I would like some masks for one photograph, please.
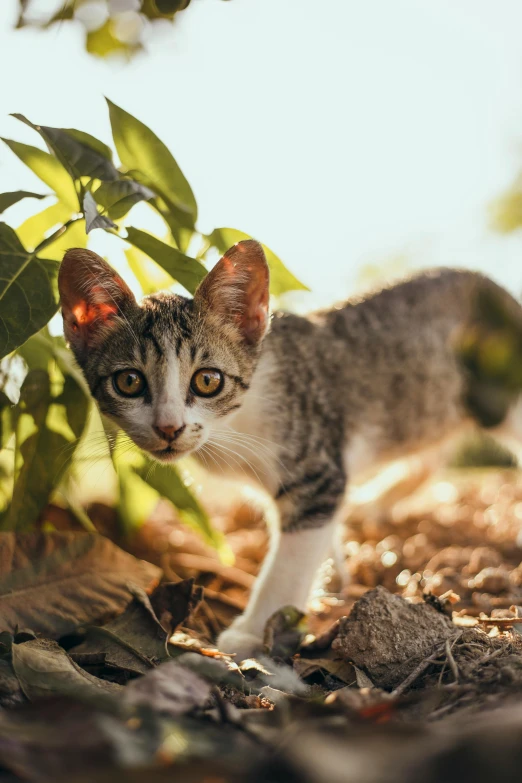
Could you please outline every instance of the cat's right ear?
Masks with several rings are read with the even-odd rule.
[[[64,326],[65,337],[79,360],[89,348],[94,347],[103,340],[120,317],[131,307],[136,305],[136,301],[130,289],[119,275],[97,254],[86,249],[74,248],[66,252],[59,271],[58,282]]]

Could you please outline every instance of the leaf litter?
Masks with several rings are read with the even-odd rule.
[[[522,492],[511,478],[496,487],[496,499],[474,496],[466,487],[452,511],[462,522],[463,506],[472,522],[464,532],[448,522],[450,503],[443,508],[379,520],[381,539],[372,538],[372,518],[354,515],[351,542],[359,538],[359,551],[348,541],[353,582],[344,591],[317,599],[315,613],[306,618],[290,606],[280,611],[267,624],[263,656],[242,662],[220,652],[211,640],[223,624],[220,598],[223,594],[225,623],[232,603],[243,604],[235,573],[222,566],[212,576],[212,555],[200,549],[194,562],[206,569],[176,567],[163,550],[157,562],[165,566],[163,578],[128,553],[111,554],[119,564],[117,582],[99,578],[99,571],[78,568],[78,584],[59,575],[74,573],[74,558],[85,558],[84,534],[67,533],[66,548],[50,568],[37,562],[60,550],[55,533],[22,536],[9,540],[8,579],[15,595],[2,585],[0,609],[0,780],[53,781],[121,780],[250,781],[409,783],[422,778],[430,783],[463,780],[518,779],[522,742],[522,613],[517,572],[520,556],[515,532]],[[398,555],[391,571],[381,571],[385,551]],[[98,535],[100,552],[115,546]],[[192,577],[209,586],[210,599]],[[69,592],[65,602],[59,594],[64,584]],[[24,590],[32,603],[23,604]],[[247,562],[239,556],[235,568]],[[497,523],[483,525],[488,516]]]

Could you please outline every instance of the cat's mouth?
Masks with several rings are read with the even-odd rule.
[[[164,462],[168,462],[173,461],[181,456],[184,452],[180,450],[175,449],[171,444],[165,448],[160,450],[150,450],[150,454],[155,458],[159,460]]]

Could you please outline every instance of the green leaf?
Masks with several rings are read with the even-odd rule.
[[[176,280],[182,284],[190,293],[194,293],[198,285],[206,274],[206,269],[199,261],[184,254],[153,236],[136,228],[127,227],[127,241],[143,252],[155,261]]]
[[[111,57],[117,55],[124,55],[129,59],[144,47],[139,43],[127,43],[119,39],[114,33],[114,21],[109,18],[99,29],[88,31],[86,38],[86,49],[89,54],[102,58]]]
[[[97,152],[103,157],[112,162],[113,156],[111,148],[103,142],[90,134],[86,133],[86,132],[71,128],[63,129],[63,131],[67,134],[80,143],[91,148]]]
[[[48,126],[37,125],[28,120],[24,115],[15,113],[12,116],[37,131],[41,136],[73,179],[78,179],[82,176],[111,181],[119,178],[119,173],[105,153],[105,144],[103,155],[97,149],[85,143],[85,139],[94,140],[99,147],[100,142],[89,135],[76,132],[71,135],[67,130]],[[78,141],[78,135],[83,139]]]
[[[155,490],[162,496],[168,499],[178,510],[183,521],[199,531],[210,545],[220,549],[224,543],[224,537],[212,527],[209,517],[194,495],[190,490],[190,480],[187,472],[178,470],[168,465],[154,463],[154,469],[151,469],[152,462],[148,461],[145,465],[137,469],[138,474]]]
[[[0,390],[0,451],[6,447],[12,434],[11,410],[13,405],[11,401],[4,392]]]
[[[133,173],[133,177],[159,194],[168,203],[181,210],[191,218],[193,225],[197,218],[197,204],[191,188],[176,161],[164,143],[145,125],[130,114],[108,100],[111,124],[115,145],[122,164]]]
[[[48,343],[44,340],[41,349],[41,367],[30,370],[22,385],[19,407],[22,414],[29,414],[34,423],[34,427],[17,428],[16,438],[17,452],[23,463],[16,478],[11,503],[3,523],[4,529],[27,530],[32,527],[47,504],[51,493],[57,485],[72,457],[87,420],[89,401],[81,384],[71,375],[65,375],[62,393],[56,397],[52,395],[51,380],[46,367],[52,354],[52,341],[50,337]],[[58,380],[56,367],[53,372],[53,380]],[[30,351],[23,354],[30,360]]]
[[[119,481],[120,497],[118,508],[125,534],[129,534],[138,529],[148,520],[156,506],[159,498],[158,493],[139,476],[131,465],[119,463],[117,467]]]
[[[66,449],[69,442],[64,436],[42,425],[38,431],[25,440],[21,447],[21,453],[25,460],[15,485],[12,502],[9,508],[3,529],[22,531],[31,529],[48,502],[51,492],[58,482],[67,464],[65,457]]]
[[[93,195],[97,203],[106,209],[110,217],[114,219],[121,219],[136,203],[153,198],[155,194],[149,189],[139,183],[129,179],[123,179],[113,182],[103,182]]]
[[[149,295],[168,288],[174,283],[173,278],[151,259],[135,247],[130,247],[124,250],[128,265],[139,283],[144,295]]]
[[[263,249],[264,249],[270,271],[270,290],[273,295],[278,296],[288,291],[297,290],[309,290],[306,286],[297,279],[285,266],[279,257],[263,243]],[[236,229],[226,228],[217,228],[208,237],[210,244],[218,249],[220,253],[225,253],[229,248],[238,242],[243,240],[253,238],[249,235]]]
[[[79,207],[78,197],[73,183],[67,171],[59,161],[52,155],[34,146],[3,138],[2,140],[23,163],[29,168],[46,184],[54,191],[60,200],[72,212],[78,211]]]
[[[51,336],[45,327],[32,337],[20,348],[18,352],[26,362],[30,368],[37,367],[47,367],[49,359],[53,358],[64,376],[72,376],[78,385],[82,387],[85,394],[89,395],[89,390],[83,375],[75,361],[73,355],[67,348],[63,336]]]
[[[87,243],[87,235],[84,220],[78,220],[70,225],[65,232],[60,235],[51,243],[45,249],[45,255],[50,259],[61,262],[66,251],[72,247],[86,247]]]
[[[84,194],[83,205],[87,233],[96,228],[111,229],[117,228],[115,223],[109,218],[103,215],[98,212],[96,202],[89,190]]]
[[[59,201],[42,210],[42,211],[31,216],[26,220],[16,229],[19,239],[26,248],[35,248],[50,230],[66,223],[71,217],[71,209]]]
[[[0,359],[26,341],[29,337],[43,327],[54,314],[59,306],[56,292],[56,278],[58,271],[58,264],[50,260],[39,259],[25,250],[13,229],[4,223],[0,223]]]
[[[177,12],[188,7],[190,0],[143,0],[142,6],[140,10],[143,15],[152,20],[160,18],[167,18],[172,19]]]
[[[171,233],[177,247],[183,252],[187,250],[195,230],[192,222],[187,220],[187,214],[176,208],[171,204],[166,204],[162,198],[158,197],[150,201],[151,207],[161,215]]]
[[[41,199],[46,198],[46,195],[39,194],[27,191],[19,190],[20,191],[8,192],[0,194],[0,214],[13,205],[25,198],[32,198]]]
[[[83,384],[78,383],[75,377],[69,374],[65,376],[63,391],[60,396],[56,398],[56,403],[64,405],[69,426],[77,439],[81,436],[85,428],[88,413],[90,405],[90,400],[85,391]]]
[[[54,24],[66,21],[71,21],[74,17],[74,13],[77,0],[65,0],[65,1],[61,8],[42,25],[44,29],[50,27]]]

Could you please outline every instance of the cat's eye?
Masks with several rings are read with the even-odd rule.
[[[219,393],[222,389],[224,381],[224,376],[219,370],[213,369],[199,369],[192,377],[190,385],[192,391],[197,395],[203,397],[212,397]]]
[[[145,392],[147,385],[144,375],[140,371],[132,369],[127,369],[116,372],[113,376],[113,385],[116,392],[123,396],[132,398],[141,396]]]

